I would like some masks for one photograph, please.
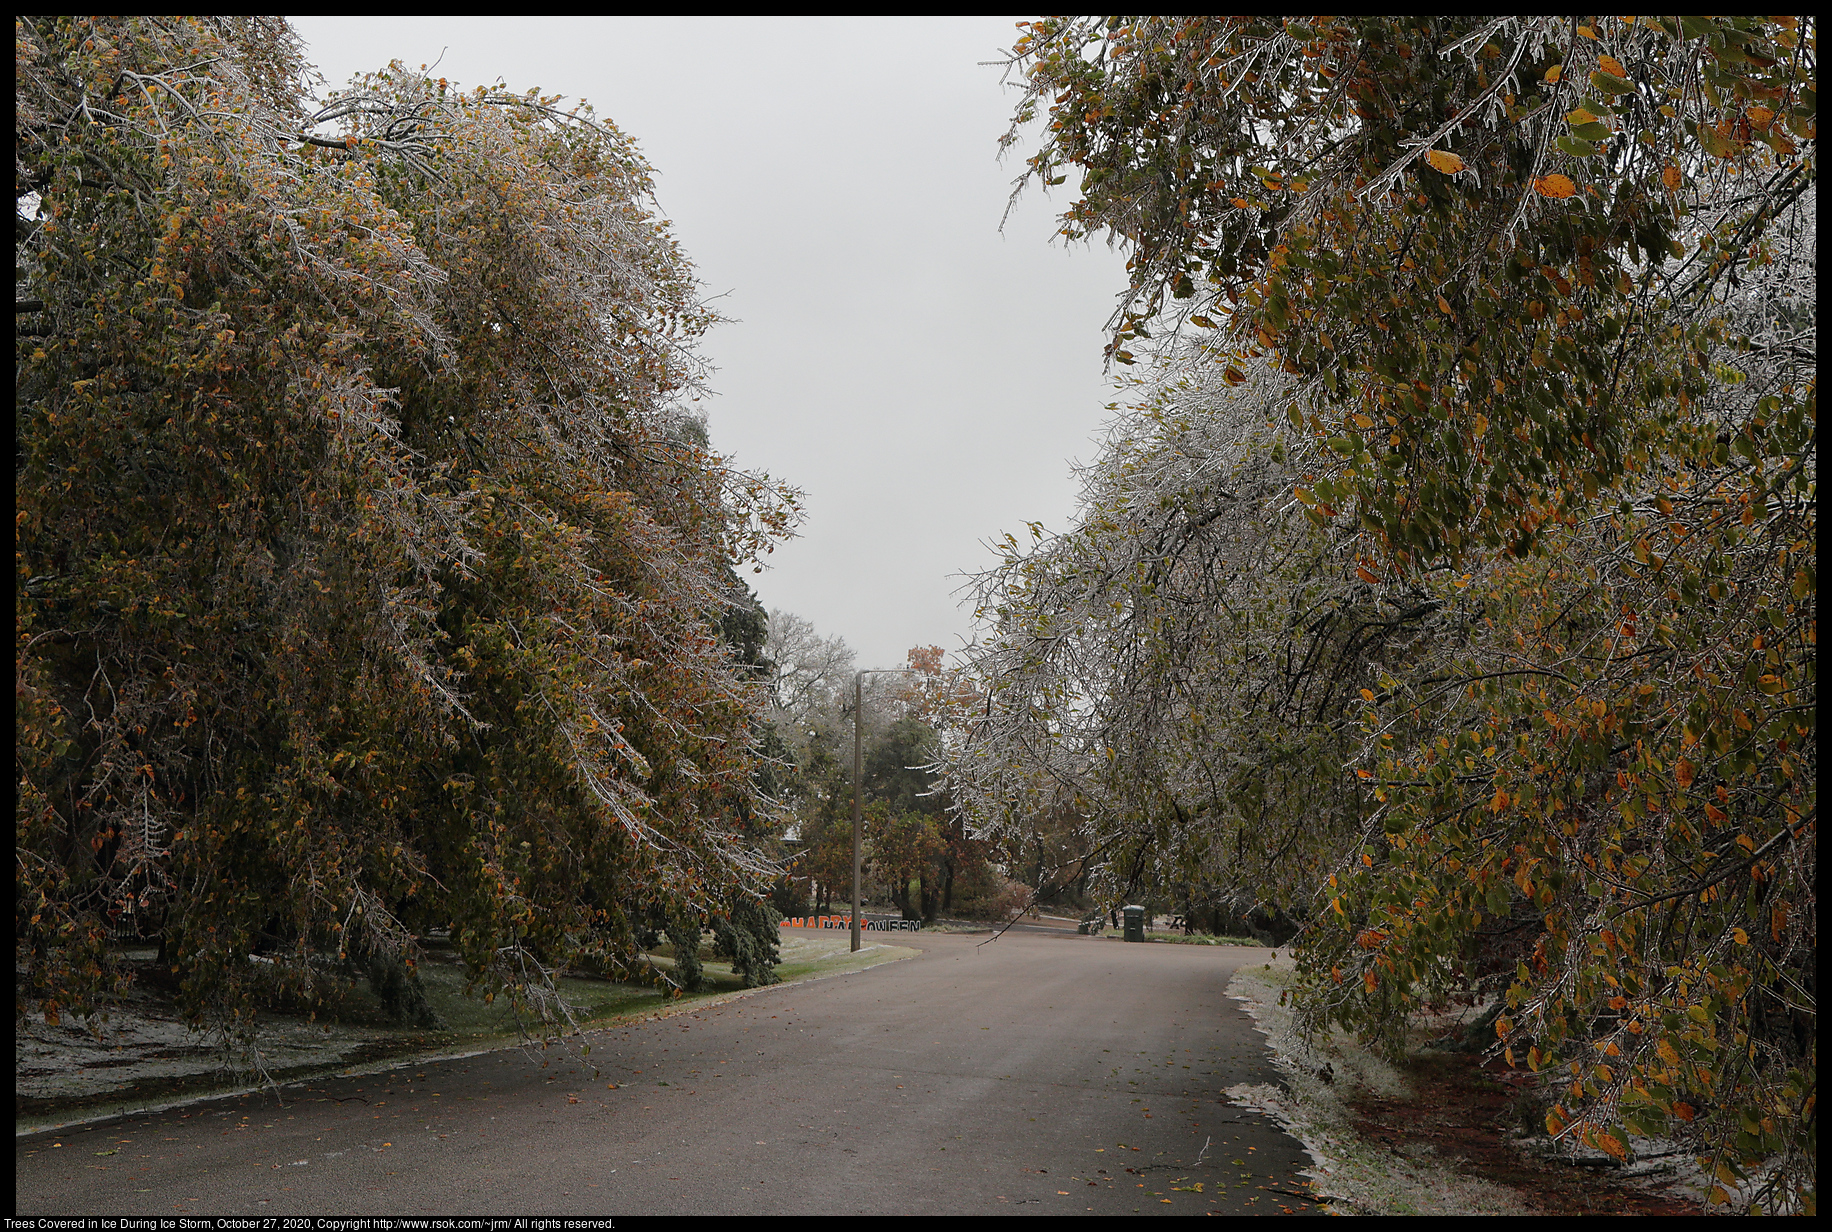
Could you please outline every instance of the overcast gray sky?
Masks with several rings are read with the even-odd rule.
[[[1067,205],[1029,192],[1000,233],[999,223],[1022,156],[996,157],[1015,100],[990,62],[1015,39],[1014,18],[489,18],[293,17],[313,61],[332,85],[398,58],[413,67],[438,61],[440,74],[468,86],[495,82],[586,99],[637,141],[657,173],[657,200],[725,317],[704,348],[717,370],[707,414],[714,444],[748,469],[762,469],[805,490],[808,518],[798,538],[778,548],[763,575],[746,575],[768,606],[798,613],[857,649],[861,666],[894,666],[917,643],[956,648],[972,631],[971,612],[958,605],[961,574],[993,563],[986,542],[1033,519],[1060,529],[1074,506],[1070,459],[1087,458],[1114,394],[1101,372],[1102,328],[1125,281],[1122,257],[1106,249],[1052,244],[1054,213]]]

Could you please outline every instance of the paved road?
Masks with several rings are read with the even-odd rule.
[[[1231,1106],[1219,1092],[1239,1081],[1275,1081],[1261,1035],[1223,990],[1238,964],[1265,961],[1266,950],[1152,944],[1017,931],[998,938],[925,934],[895,940],[921,948],[919,957],[864,972],[762,991],[738,1000],[593,1034],[590,1067],[553,1049],[541,1061],[513,1051],[292,1087],[283,1108],[270,1097],[243,1097],[17,1143],[16,1214],[466,1215],[661,1214],[1275,1213],[1316,1209],[1287,1195],[1307,1161],[1299,1144],[1258,1113]]]

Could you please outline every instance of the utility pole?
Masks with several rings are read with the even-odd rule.
[[[913,669],[868,669],[855,672],[855,741],[853,765],[853,802],[852,835],[853,878],[850,951],[855,952],[861,950],[862,912],[862,683],[865,676],[871,674],[919,674]]]

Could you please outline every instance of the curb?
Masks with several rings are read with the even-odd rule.
[[[143,1104],[130,1100],[80,1109],[68,1120],[44,1120],[29,1124],[16,1123],[16,1140],[75,1131],[101,1123],[164,1112],[262,1093],[282,1092],[302,1084],[336,1078],[366,1076],[414,1066],[447,1062],[512,1050],[558,1046],[595,1032],[659,1020],[722,1005],[768,992],[869,971],[874,967],[919,956],[921,952],[910,948],[909,952],[857,970],[815,973],[769,985],[724,992],[635,1011],[616,1012],[583,1028],[578,1035],[563,1036],[546,1043],[529,1043],[507,1035],[474,1042],[486,1045],[448,1052],[439,1050],[411,1053],[348,1067],[330,1066],[291,1076],[281,1081],[246,1083],[233,1088],[184,1096],[154,1104]],[[880,942],[859,951],[909,948]]]

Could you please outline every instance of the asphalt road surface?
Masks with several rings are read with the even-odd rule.
[[[1126,942],[1017,930],[998,939],[928,933],[894,939],[921,949],[919,957],[858,973],[770,989],[682,1014],[592,1033],[589,1065],[574,1054],[506,1052],[288,1087],[284,1107],[270,1095],[221,1100],[17,1142],[16,1215],[507,1215],[1171,1214],[1316,1212],[1299,1197],[1303,1148],[1261,1114],[1231,1105],[1220,1092],[1238,1082],[1276,1082],[1263,1039],[1224,990],[1237,965],[1266,961],[1267,950]]]

